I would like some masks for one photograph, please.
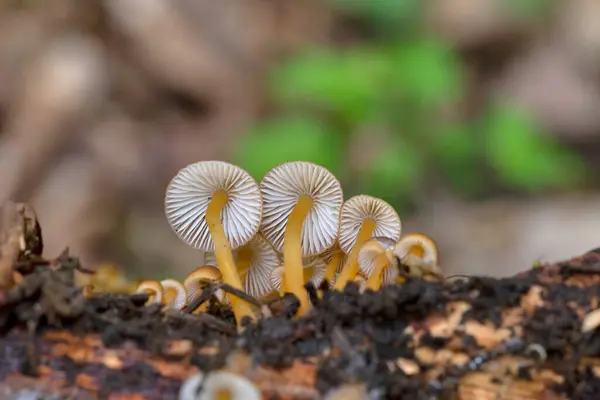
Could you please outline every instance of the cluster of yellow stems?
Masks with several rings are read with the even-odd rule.
[[[362,195],[344,201],[338,181],[325,168],[306,162],[289,162],[278,166],[266,174],[259,186],[240,168],[222,162],[208,161],[193,164],[181,170],[167,189],[165,208],[168,220],[176,234],[187,243],[215,256],[212,265],[202,265],[187,276],[183,283],[170,279],[162,281],[143,281],[137,290],[151,295],[149,302],[165,303],[170,308],[183,309],[198,296],[206,282],[222,281],[255,297],[270,298],[290,292],[300,300],[299,315],[307,312],[311,306],[304,286],[309,280],[318,285],[325,279],[334,290],[342,290],[349,281],[361,282],[363,288],[378,290],[382,285],[399,283],[403,275],[439,275],[437,248],[430,238],[421,234],[401,235],[400,218],[389,204],[378,198]],[[251,305],[234,295],[219,293],[220,300],[230,302],[238,323],[244,317],[256,318]],[[255,226],[250,226],[256,213],[259,217]]]

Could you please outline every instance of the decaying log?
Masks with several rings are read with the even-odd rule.
[[[351,284],[343,293],[326,291],[309,315],[289,320],[280,302],[271,306],[272,316],[262,318],[238,332],[225,312],[213,303],[210,314],[195,315],[163,311],[157,306],[144,306],[145,296],[103,295],[85,299],[73,285],[72,274],[78,262],[66,254],[27,275],[19,288],[0,295],[0,399],[19,399],[34,393],[45,398],[104,399],[176,399],[183,382],[200,371],[225,370],[247,378],[258,387],[266,399],[318,399],[347,384],[355,384],[371,398],[544,399],[590,399],[600,395],[600,333],[594,329],[600,322],[588,319],[585,333],[582,329],[583,318],[598,307],[600,292],[600,251],[593,251],[569,261],[533,268],[511,278],[470,277],[441,283],[412,279],[399,287],[385,287],[381,292],[360,294],[357,286]]]

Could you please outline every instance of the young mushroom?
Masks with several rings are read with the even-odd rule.
[[[224,371],[215,371],[206,375],[200,372],[187,379],[181,386],[178,399],[181,400],[261,400],[262,396],[258,387],[248,379],[236,373]]]
[[[260,185],[264,203],[264,211],[261,229],[265,237],[278,252],[284,252],[285,281],[286,291],[294,294],[300,301],[300,314],[306,312],[310,306],[308,296],[303,286],[303,257],[316,256],[335,244],[338,230],[340,209],[343,201],[342,189],[338,180],[326,168],[307,162],[287,162],[274,168],[265,175]]]
[[[333,287],[335,281],[337,277],[337,275],[342,269],[347,259],[346,255],[341,249],[337,243],[333,247],[323,252],[320,256],[327,264],[325,273],[324,278],[328,282],[330,287]]]
[[[398,273],[395,260],[392,255],[392,250],[395,244],[394,240],[383,237],[376,237],[365,243],[359,252],[358,257],[358,263],[360,271],[363,275],[367,277],[366,288],[374,290],[378,290],[383,283],[392,283],[395,279]]]
[[[164,289],[160,282],[148,280],[146,281],[142,281],[138,286],[136,293],[141,294],[147,294],[150,295],[145,305],[155,304],[159,304],[163,302],[164,296]]]
[[[319,286],[323,280],[326,268],[326,265],[323,259],[319,257],[310,257],[303,260],[304,267],[303,272],[303,278],[302,285],[310,281],[312,282],[315,287]],[[270,285],[272,289],[278,292],[280,296],[284,296],[286,289],[285,280],[286,278],[284,266],[279,266],[272,271],[269,278]]]
[[[339,244],[342,251],[348,254],[347,260],[334,286],[338,290],[343,289],[347,282],[353,279],[358,271],[357,259],[360,248],[372,237],[385,237],[395,241],[400,238],[401,230],[401,221],[395,210],[386,202],[377,198],[365,195],[358,195],[345,202],[342,208],[340,216]]]
[[[259,233],[249,242],[233,251],[233,257],[236,263],[238,272],[241,278],[245,292],[256,298],[262,298],[271,292],[271,286],[269,282],[269,277],[272,271],[280,264],[278,256],[271,244],[265,240],[263,236]],[[214,253],[206,253],[205,258],[206,264],[218,266]]]
[[[442,277],[442,272],[438,265],[438,251],[437,246],[431,237],[421,234],[410,234],[401,238],[394,247],[393,251],[393,255],[398,261],[401,267],[407,270],[408,275],[417,276],[432,275],[436,277]]]
[[[163,303],[170,309],[181,310],[186,306],[187,302],[187,292],[183,284],[177,280],[171,279],[165,279],[160,282],[164,290]]]
[[[187,304],[189,304],[195,300],[199,296],[200,296],[204,288],[208,282],[214,282],[221,281],[222,277],[221,272],[216,267],[209,265],[205,265],[196,269],[186,276],[183,284],[187,293]],[[220,289],[214,293],[219,301],[224,301],[224,292]],[[202,305],[194,313],[200,312],[206,310],[206,305]]]
[[[242,285],[231,251],[249,242],[258,232],[262,215],[262,200],[260,190],[257,183],[246,171],[228,163],[217,161],[206,161],[192,164],[180,170],[170,183],[166,191],[165,202],[165,212],[170,225],[179,238],[189,245],[206,252],[214,251],[224,282],[239,290],[243,290]],[[233,310],[239,325],[243,317],[255,317],[250,305],[235,296],[230,296]]]

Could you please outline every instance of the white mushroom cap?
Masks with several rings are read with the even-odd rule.
[[[329,248],[334,244],[338,233],[340,209],[343,201],[343,195],[340,183],[327,169],[309,162],[296,161],[282,164],[274,168],[265,175],[260,185],[264,203],[263,216],[261,230],[266,238],[278,252],[283,252],[285,230],[288,219],[300,196],[307,195],[313,199],[313,204],[303,224],[303,229],[301,237],[302,253],[304,257],[317,255]]]
[[[394,240],[384,237],[374,237],[365,244],[358,253],[358,257],[357,259],[360,271],[364,276],[369,277],[373,273],[374,267],[374,262],[377,256],[381,254],[388,253],[388,257],[390,261],[389,267],[384,270],[383,275],[383,283],[387,284],[394,281],[398,274],[395,259],[392,259],[391,254],[395,244]]]
[[[427,236],[422,234],[410,234],[401,238],[394,247],[393,252],[394,256],[402,260],[408,255],[413,247],[419,247],[423,250],[423,254],[420,258],[425,263],[437,264],[438,260],[438,251],[437,246],[433,240]]]
[[[210,372],[207,376],[200,372],[187,379],[181,386],[178,399],[181,400],[213,400],[219,398],[219,394],[225,392],[229,394],[231,400],[261,400],[262,396],[260,390],[248,379],[239,375],[230,372],[222,371]]]
[[[237,264],[240,253],[246,250],[251,251],[250,260],[250,266],[248,271],[239,271],[240,276],[247,272],[243,280],[244,291],[253,297],[260,298],[270,293],[272,290],[269,279],[271,273],[280,263],[277,253],[271,245],[261,234],[258,234],[243,246],[232,251],[233,257]],[[214,253],[206,253],[205,260],[206,264],[218,267]]]
[[[214,251],[214,246],[205,217],[208,206],[214,192],[222,190],[228,194],[229,198],[221,213],[222,222],[226,237],[233,249],[244,245],[258,232],[262,214],[262,200],[259,187],[255,180],[244,170],[231,164],[219,161],[202,161],[190,165],[180,170],[170,183],[166,191],[165,202],[165,213],[169,223],[177,236],[190,246],[206,251]]]
[[[401,221],[398,215],[391,205],[381,199],[366,195],[359,195],[349,199],[343,204],[340,215],[339,244],[341,249],[346,253],[350,253],[356,241],[359,232],[365,220],[372,219],[375,223],[375,228],[371,237],[384,237],[396,241],[400,238],[401,232]]]
[[[305,269],[312,268],[313,272],[311,277],[311,281],[315,287],[319,286],[323,280],[325,274],[326,266],[325,262],[319,257],[312,257],[303,259],[303,264]],[[284,275],[284,269],[283,264],[273,270],[270,275],[269,279],[272,291],[273,290],[279,291],[281,287],[282,279]]]
[[[166,300],[166,306],[171,309],[180,310],[187,305],[187,293],[185,288],[183,284],[177,280],[171,279],[166,279],[159,282],[163,287],[165,294],[163,299]],[[170,291],[174,291],[174,295],[169,296]]]

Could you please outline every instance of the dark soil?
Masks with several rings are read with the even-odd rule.
[[[118,347],[129,341],[156,354],[163,353],[167,340],[188,339],[197,347],[213,346],[218,350],[213,354],[193,357],[190,362],[207,371],[223,366],[227,356],[233,349],[243,349],[260,365],[277,369],[290,366],[295,359],[310,357],[317,360],[317,389],[323,393],[346,382],[365,382],[371,395],[377,398],[400,399],[417,399],[442,398],[451,393],[461,375],[480,368],[488,361],[504,353],[525,353],[533,343],[543,350],[542,361],[566,378],[565,383],[552,389],[574,399],[600,398],[600,380],[590,370],[577,370],[579,357],[600,355],[600,332],[581,333],[581,319],[575,310],[590,311],[591,299],[600,296],[598,285],[582,286],[553,283],[553,278],[600,271],[600,257],[595,251],[580,258],[553,267],[534,269],[513,278],[498,279],[479,277],[445,283],[411,279],[401,286],[389,286],[376,293],[369,291],[360,295],[357,285],[351,284],[342,292],[325,291],[308,316],[290,319],[297,306],[296,298],[289,295],[270,304],[273,316],[248,324],[240,335],[231,321],[231,313],[226,307],[212,302],[209,313],[198,315],[174,312],[162,313],[158,306],[143,306],[146,296],[102,295],[86,299],[74,285],[73,271],[79,267],[78,260],[66,254],[46,265],[35,266],[18,289],[0,295],[0,328],[7,336],[22,335],[26,327],[32,336],[49,329],[65,328],[76,334],[100,333],[106,347]],[[547,288],[545,299],[553,306],[536,309],[525,324],[523,338],[515,337],[491,351],[482,351],[472,336],[464,335],[462,345],[472,358],[466,366],[449,368],[434,382],[407,376],[398,368],[390,368],[390,362],[400,357],[415,361],[413,338],[408,327],[415,331],[426,329],[424,318],[444,311],[447,303],[454,300],[467,300],[473,307],[462,320],[491,321],[496,327],[502,324],[502,310],[519,305],[522,296],[533,283]],[[34,354],[18,354],[30,348],[22,347],[8,355],[8,349],[0,350],[0,379],[14,371],[34,373],[38,362]],[[146,365],[133,366],[141,381],[160,382],[161,376]],[[420,345],[438,349],[447,345],[448,338],[437,338],[428,333],[422,337]],[[67,357],[52,367],[62,369],[68,377],[77,368]],[[125,385],[118,373],[112,372],[113,376],[104,390]],[[519,370],[519,378],[529,379],[533,364]],[[420,365],[423,372],[432,366]]]

